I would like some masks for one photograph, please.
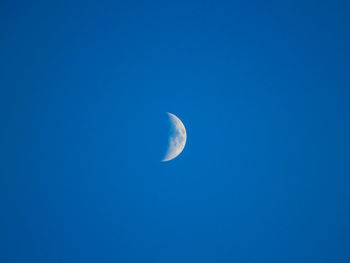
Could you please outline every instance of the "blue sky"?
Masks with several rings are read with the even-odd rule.
[[[350,161],[350,103],[349,4],[344,1],[127,1],[1,1],[0,113],[1,121],[0,154],[0,262],[7,262],[250,262],[324,262],[341,263],[350,262]],[[188,139],[185,149],[179,157],[165,164],[160,162],[167,138],[164,112],[170,112],[178,116],[186,126]]]

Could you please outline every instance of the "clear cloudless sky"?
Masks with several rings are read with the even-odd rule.
[[[24,262],[47,263],[64,262],[177,263],[181,262],[250,263],[312,262],[349,263],[350,256],[350,1],[181,1],[33,1],[1,0],[0,8],[0,263]],[[160,163],[166,140],[165,112],[171,112],[180,118],[187,129],[188,141],[180,157],[166,163]]]

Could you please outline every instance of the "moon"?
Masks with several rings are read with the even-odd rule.
[[[171,160],[177,157],[183,150],[185,146],[187,137],[186,131],[185,127],[181,121],[178,117],[171,113],[167,112],[167,115],[170,122],[170,129],[169,134],[168,145],[165,156],[162,160],[162,162],[166,162]]]

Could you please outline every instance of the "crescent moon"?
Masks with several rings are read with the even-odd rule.
[[[168,144],[167,150],[165,156],[162,161],[163,162],[169,161],[177,157],[183,150],[185,146],[187,137],[186,131],[185,127],[179,118],[173,114],[167,112],[171,127],[170,128]]]

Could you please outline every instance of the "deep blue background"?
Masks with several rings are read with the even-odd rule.
[[[349,263],[350,259],[350,72],[349,1],[157,1],[40,1],[18,1],[2,0],[0,6],[0,238],[0,262],[177,262],[316,262]],[[188,141],[183,153],[176,159],[167,163],[159,162],[165,136],[163,115],[167,110],[181,118],[187,129]]]

